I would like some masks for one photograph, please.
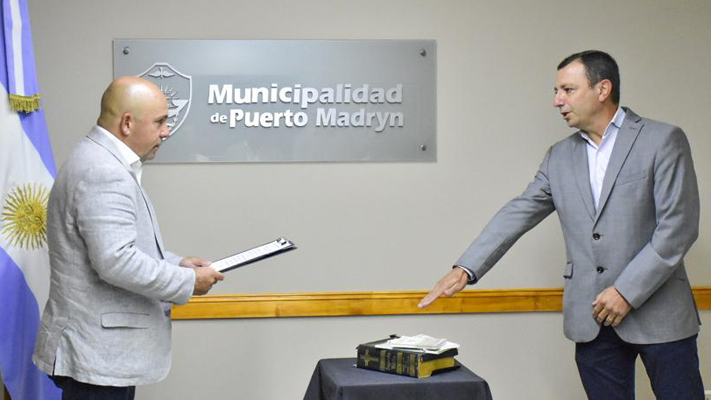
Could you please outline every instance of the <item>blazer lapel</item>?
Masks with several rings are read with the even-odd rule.
[[[148,196],[143,187],[140,187],[142,195],[146,204],[148,207],[149,212],[157,245],[160,253],[163,258],[165,257],[165,252],[162,237],[159,230],[158,225],[156,214],[151,202]]]
[[[599,218],[605,206],[618,175],[634,143],[643,124],[641,124],[641,118],[629,109],[625,108],[626,116],[618,134],[603,181],[597,213],[595,219]]]
[[[575,180],[586,209],[591,219],[595,219],[595,208],[594,208],[592,192],[590,185],[590,177],[588,167],[586,144],[583,138],[581,137],[576,141],[574,142],[572,154],[572,162]]]

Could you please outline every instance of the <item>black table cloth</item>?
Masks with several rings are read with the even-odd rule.
[[[355,366],[356,358],[341,358],[337,359],[324,359],[319,361],[315,369],[303,400],[376,400],[381,399],[398,400],[492,400],[490,390],[487,382],[459,363],[460,368],[421,379],[356,368]]]

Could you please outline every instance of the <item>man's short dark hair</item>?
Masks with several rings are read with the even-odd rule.
[[[620,82],[619,69],[617,64],[613,57],[604,52],[596,50],[588,50],[573,54],[561,61],[557,68],[559,70],[565,67],[569,64],[575,61],[579,61],[585,66],[587,78],[591,87],[605,79],[612,81],[612,100],[615,105],[619,104],[620,98]]]

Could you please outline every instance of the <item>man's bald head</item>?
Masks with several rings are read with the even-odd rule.
[[[167,138],[169,133],[166,123],[168,115],[167,108],[167,102],[163,93],[156,85],[144,79],[133,76],[126,76],[115,79],[104,92],[101,103],[101,112],[97,124],[111,133],[128,146],[142,159],[150,159],[154,157],[161,142]]]
[[[101,113],[97,122],[98,125],[115,134],[119,133],[118,128],[122,117],[127,113],[132,114],[134,118],[140,119],[145,113],[148,107],[152,106],[157,101],[164,100],[164,96],[159,88],[152,83],[144,79],[133,76],[124,76],[114,80],[105,91],[102,97],[101,104]]]

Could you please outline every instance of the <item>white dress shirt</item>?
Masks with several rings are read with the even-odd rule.
[[[129,147],[110,132],[99,126],[97,126],[97,129],[109,138],[114,145],[116,146],[124,160],[131,168],[134,173],[139,184],[141,184],[142,170],[142,163],[139,156]]]
[[[603,135],[600,145],[596,145],[586,132],[580,131],[581,136],[586,140],[587,144],[586,148],[588,165],[589,177],[595,208],[598,208],[603,182],[605,175],[616,139],[617,135],[626,115],[625,111],[621,108],[618,109],[608,125]]]

